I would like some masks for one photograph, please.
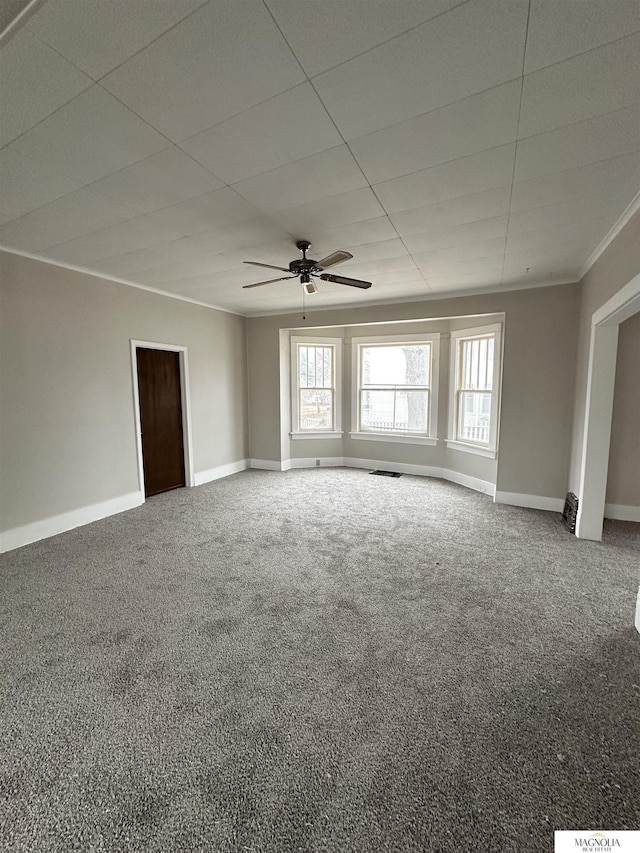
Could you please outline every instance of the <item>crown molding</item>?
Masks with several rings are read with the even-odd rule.
[[[640,208],[640,190],[614,225],[589,257],[581,269],[579,275],[581,281],[599,258]]]

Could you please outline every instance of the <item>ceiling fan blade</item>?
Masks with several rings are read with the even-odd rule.
[[[243,263],[248,264],[274,269],[286,272],[290,272],[289,268],[285,268],[258,262],[248,261],[243,261]]]
[[[243,286],[243,289],[252,288],[260,286],[267,284],[284,280],[289,280],[297,276],[286,276],[288,277],[283,277],[270,280],[264,281]]]
[[[324,268],[353,258],[353,255],[343,250],[337,250],[316,263],[316,266],[320,268]]]
[[[363,289],[367,289],[373,286],[371,282],[345,277],[333,274],[322,274],[317,277],[324,280],[360,288]]]

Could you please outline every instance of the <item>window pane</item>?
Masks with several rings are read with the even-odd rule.
[[[491,393],[462,391],[460,395],[459,405],[458,432],[457,438],[461,440],[484,444],[489,444],[489,434],[491,399]]]
[[[417,385],[428,386],[430,371],[430,344],[407,344],[409,345],[372,346],[362,346],[362,386],[373,385]]]
[[[393,431],[394,419],[395,393],[391,391],[363,391],[361,397],[361,417],[360,424],[362,429],[381,431]]]
[[[300,389],[300,429],[307,430],[333,429],[333,390]]]
[[[494,341],[493,337],[460,341],[460,356],[461,364],[460,371],[461,389],[470,390],[492,390],[493,368]]]
[[[428,391],[407,391],[363,390],[361,397],[361,414],[360,423],[361,429],[382,432],[418,432],[426,435],[428,429]]]
[[[406,429],[410,432],[416,432],[427,434],[428,430],[428,391],[409,391],[407,392],[397,392],[396,416],[398,423],[398,428],[403,429],[401,423],[406,423]]]
[[[319,346],[298,346],[300,388],[332,388],[333,382],[333,370],[332,366],[333,350],[330,346],[323,347]]]

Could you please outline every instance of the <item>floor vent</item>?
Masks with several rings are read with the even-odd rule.
[[[394,477],[396,478],[402,476],[402,474],[398,472],[389,471],[381,470],[375,470],[370,472],[371,474],[388,477]]]
[[[578,497],[573,493],[569,492],[566,497],[562,517],[564,523],[570,533],[575,534],[576,522],[578,506]]]

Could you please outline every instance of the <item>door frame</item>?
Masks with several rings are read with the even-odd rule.
[[[179,356],[181,395],[182,423],[185,477],[185,487],[195,487],[195,479],[192,446],[191,413],[188,356],[188,348],[184,346],[132,339],[130,339],[134,405],[134,412],[139,490],[145,496],[144,466],[142,444],[139,389],[137,365],[137,349],[141,348],[177,352]]]
[[[594,313],[592,317],[581,463],[580,469],[579,508],[576,524],[576,537],[601,542],[604,517],[613,408],[619,325],[640,310],[640,274],[638,274]]]

